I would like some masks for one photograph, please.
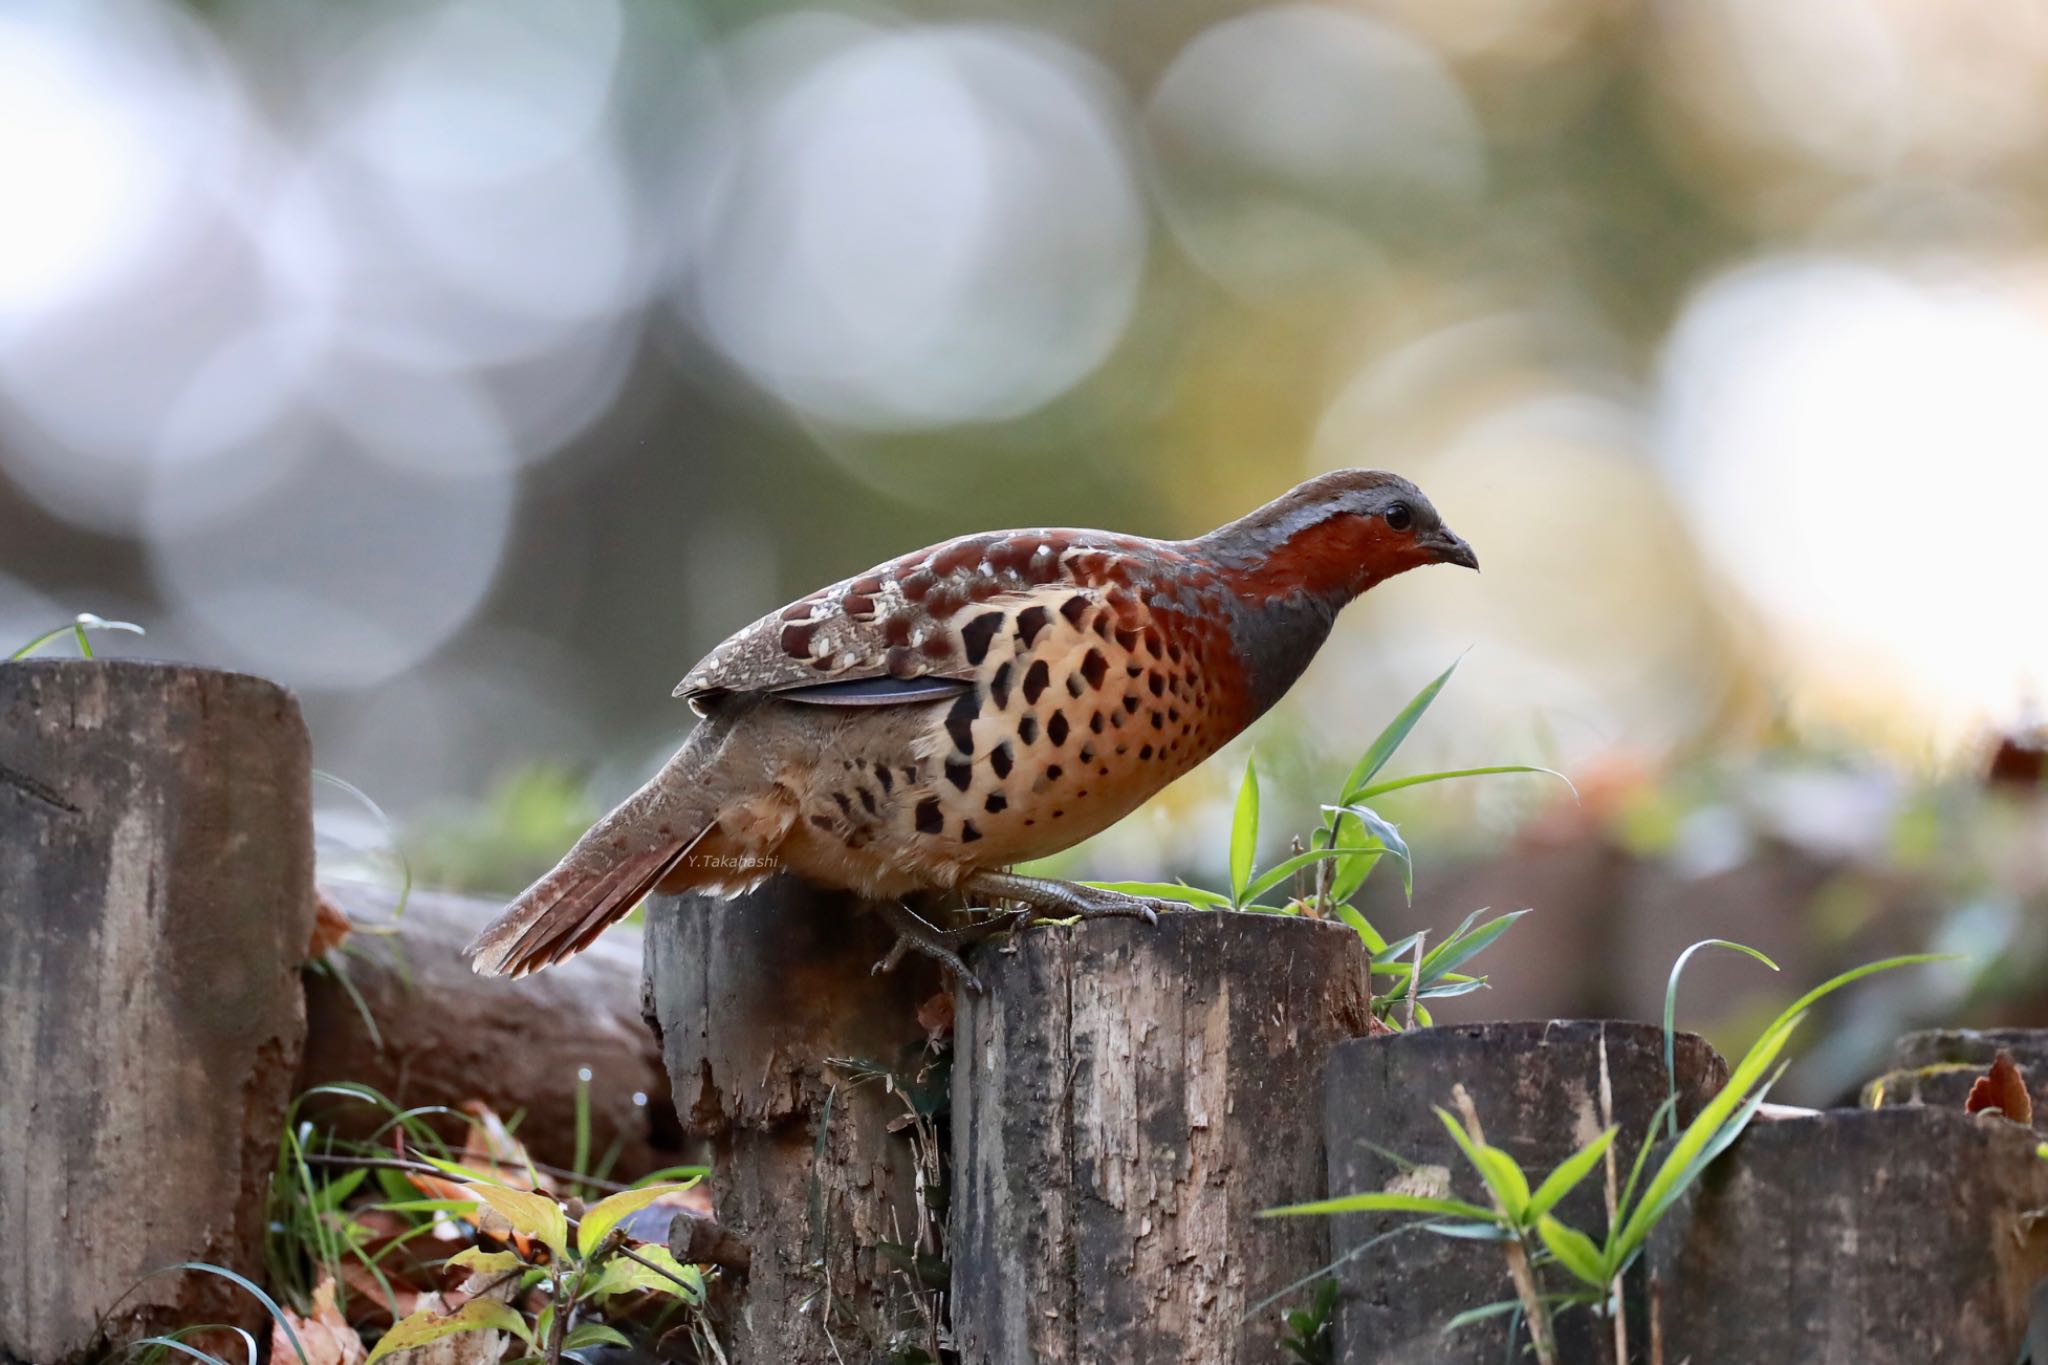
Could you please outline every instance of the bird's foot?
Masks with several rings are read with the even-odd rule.
[[[1173,909],[1170,903],[1085,884],[1006,873],[981,873],[962,882],[961,889],[971,895],[983,895],[1026,904],[1033,919],[1077,919],[1132,918],[1156,925],[1160,911]]]
[[[984,988],[978,977],[967,967],[962,954],[973,945],[1015,926],[1028,912],[1002,913],[949,930],[939,928],[899,903],[889,902],[882,906],[883,916],[899,936],[888,952],[872,969],[875,974],[893,971],[913,950],[938,962],[953,972],[961,982],[976,994],[984,993]]]

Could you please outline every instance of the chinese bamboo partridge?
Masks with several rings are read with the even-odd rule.
[[[819,591],[743,629],[715,649],[675,689],[704,718],[656,777],[600,822],[470,945],[479,972],[521,975],[575,954],[652,889],[735,894],[782,870],[880,902],[908,943],[958,965],[955,940],[893,903],[911,892],[947,889],[1052,915],[1153,915],[1149,902],[1095,888],[1012,874],[1002,869],[1061,850],[1113,823],[1234,738],[1288,690],[1322,645],[1343,605],[1384,579],[1428,563],[1478,564],[1413,483],[1391,473],[1348,469],[1316,477],[1247,516],[1191,541],[1163,541],[1090,530],[1019,530],[966,536],[912,553]]]

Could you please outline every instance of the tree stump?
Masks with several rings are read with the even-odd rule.
[[[1890,1070],[1865,1086],[1862,1097],[1865,1107],[1927,1106],[1962,1111],[1976,1079],[1984,1074],[2000,1051],[2008,1051],[2022,1070],[2032,1103],[2034,1127],[2048,1132],[2048,1030],[2028,1029],[1996,1030],[1926,1030],[1905,1035],[1895,1044]]]
[[[523,1112],[518,1135],[536,1159],[565,1167],[575,1159],[578,1070],[589,1068],[590,1158],[617,1150],[613,1176],[623,1179],[684,1160],[658,1046],[642,1015],[638,983],[644,956],[638,927],[618,925],[578,956],[541,973],[517,979],[480,977],[472,971],[461,949],[503,906],[480,898],[414,890],[389,936],[353,933],[340,963],[363,1002],[360,1007],[331,973],[307,973],[308,1030],[300,1089],[341,1081],[369,1085],[403,1106],[459,1106],[479,1099],[504,1117]],[[371,1105],[316,1097],[301,1111],[343,1136],[368,1137],[388,1116]],[[322,891],[357,923],[389,921],[395,900],[388,889],[327,885]],[[444,1135],[460,1145],[465,1126],[442,1119]]]
[[[1326,1109],[1330,1194],[1334,1196],[1390,1188],[1490,1205],[1486,1189],[1443,1127],[1433,1108],[1452,1109],[1453,1086],[1462,1083],[1473,1102],[1488,1142],[1515,1157],[1533,1185],[1612,1122],[1621,1126],[1614,1150],[1624,1179],[1668,1090],[1661,1028],[1635,1022],[1570,1020],[1446,1026],[1360,1040],[1340,1046],[1329,1061]],[[1516,1297],[1499,1245],[1447,1238],[1418,1230],[1375,1241],[1416,1220],[1414,1215],[1347,1214],[1331,1219],[1332,1255],[1346,1257],[1339,1271],[1338,1359],[1348,1365],[1425,1365],[1510,1359],[1509,1317],[1494,1316],[1445,1335],[1443,1327],[1460,1312]],[[1682,1032],[1675,1039],[1680,1123],[1689,1121],[1727,1080],[1727,1065],[1703,1039]],[[1612,1326],[1581,1311],[1557,1318],[1560,1357],[1568,1361],[1608,1360]],[[1604,1171],[1595,1173],[1559,1205],[1556,1217],[1598,1239],[1607,1227]],[[1646,1320],[1631,1312],[1632,1354],[1640,1354]],[[1602,1112],[1602,1051],[1612,1109]],[[1737,1360],[1736,1356],[1694,1356],[1695,1360]],[[1406,1171],[1392,1157],[1417,1164]]]
[[[853,900],[780,878],[735,901],[659,897],[650,901],[646,934],[645,1009],[660,1039],[678,1113],[688,1133],[709,1139],[715,1216],[747,1245],[746,1284],[723,1335],[734,1365],[859,1365],[916,1345],[937,1359],[939,1304],[931,1279],[940,1249],[929,1237],[937,1216],[920,1209],[919,1160],[923,1160],[926,1194],[935,1194],[943,1143],[933,1140],[932,1120],[912,1124],[905,1094],[928,1059],[919,1008],[945,989],[936,966],[914,955],[889,974],[872,974],[895,934]]]
[[[2036,1156],[2037,1134],[2002,1118],[1929,1108],[1829,1111],[1814,1117],[1753,1125],[1652,1234],[1646,1259],[1660,1284],[1665,1358],[1674,1362],[1798,1360],[1813,1365],[1975,1365],[2013,1361],[2027,1335],[2030,1295],[2048,1273],[2048,1162]]]
[[[191,1259],[260,1274],[265,1194],[304,1039],[300,972],[313,924],[309,741],[293,696],[261,679],[194,668],[115,661],[34,661],[0,664],[0,1000],[0,1264],[0,1357],[52,1363],[93,1348],[101,1315],[121,1303],[108,1328],[116,1339],[201,1322],[262,1326],[262,1306],[223,1279],[196,1273],[139,1280],[162,1267]]]
[[[1254,1304],[1326,1262],[1326,1230],[1317,1219],[1257,1219],[1262,1208],[1321,1197],[1325,1181],[1317,1113],[1324,1059],[1333,1045],[1369,1029],[1366,956],[1356,935],[1340,924],[1252,914],[1174,913],[1153,926],[1122,920],[1030,928],[977,951],[972,963],[989,988],[985,996],[960,993],[954,1089],[953,1320],[961,1365],[1148,1365],[1152,1362],[1216,1365],[1280,1361],[1278,1307],[1253,1314]]]

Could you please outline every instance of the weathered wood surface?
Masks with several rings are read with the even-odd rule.
[[[2048,1273],[2048,1163],[2034,1154],[2040,1138],[2032,1130],[1999,1118],[1931,1108],[1827,1111],[1819,1116],[1753,1125],[1652,1235],[1646,1260],[1660,1283],[1666,1360],[1699,1362],[1799,1360],[1806,1365],[2002,1365],[2015,1359],[2028,1331],[2030,1296]]]
[[[874,1063],[910,1081],[926,1039],[918,1008],[945,988],[935,966],[916,956],[884,976],[870,973],[895,935],[854,901],[781,879],[732,902],[660,897],[649,902],[646,936],[646,1010],[659,1035],[677,1109],[688,1133],[709,1140],[713,1201],[719,1221],[747,1243],[749,1264],[738,1308],[723,1328],[734,1365],[864,1365],[906,1345],[920,1344],[934,1357],[937,1294],[918,1286],[894,1246],[935,1254],[936,1246],[920,1245],[917,1162],[941,1159],[943,1143],[890,1127],[908,1113],[902,1094],[833,1060]]]
[[[1446,1026],[1346,1043],[1329,1060],[1326,1111],[1331,1196],[1390,1188],[1487,1205],[1490,1197],[1433,1110],[1453,1108],[1453,1085],[1464,1085],[1489,1143],[1514,1156],[1533,1184],[1612,1123],[1620,1125],[1615,1151],[1624,1176],[1645,1138],[1652,1115],[1669,1094],[1661,1028],[1635,1022],[1567,1020]],[[1408,1232],[1374,1244],[1372,1240],[1414,1221],[1414,1215],[1348,1214],[1330,1220],[1331,1258],[1352,1253],[1339,1272],[1338,1359],[1348,1365],[1446,1365],[1509,1360],[1509,1318],[1497,1315],[1445,1335],[1441,1329],[1461,1311],[1516,1297],[1502,1249],[1494,1244]],[[1681,1033],[1676,1039],[1679,1123],[1689,1121],[1727,1079],[1727,1065],[1701,1038]],[[1606,1360],[1612,1326],[1581,1312],[1559,1318],[1559,1354],[1566,1361]],[[1606,1227],[1605,1174],[1596,1174],[1559,1205],[1557,1217],[1598,1239]],[[1637,1321],[1631,1353],[1640,1357],[1646,1336]],[[1603,1110],[1603,1056],[1610,1107]],[[1392,1157],[1416,1164],[1406,1171]]]
[[[2028,1029],[1994,1030],[1927,1030],[1904,1035],[1895,1046],[1890,1070],[1865,1086],[1861,1101],[1869,1108],[1921,1105],[1962,1111],[1977,1078],[1984,1074],[2000,1051],[2008,1051],[2021,1069],[2033,1104],[2033,1126],[2048,1132],[2048,1030]]]
[[[128,1294],[149,1271],[191,1259],[260,1274],[264,1193],[298,1066],[304,1026],[299,971],[312,931],[312,867],[309,741],[293,696],[258,678],[185,667],[113,661],[37,661],[0,664],[0,1001],[0,1357],[49,1363],[73,1358],[93,1346],[98,1317],[121,1301],[112,1336],[206,1322],[261,1326],[261,1306],[216,1276],[158,1277]]]
[[[954,1077],[953,1320],[962,1365],[1168,1365],[1226,1365],[1280,1361],[1278,1307],[1252,1313],[1257,1302],[1328,1260],[1321,1219],[1257,1219],[1260,1209],[1321,1196],[1325,1182],[1319,1111],[1323,1062],[1331,1047],[1368,1029],[1367,960],[1357,937],[1343,925],[1243,913],[1179,913],[1150,927],[1127,920],[1032,928],[978,949],[970,961],[989,989],[984,997],[961,992]]]
[[[583,953],[545,972],[515,980],[479,977],[460,950],[503,906],[480,898],[415,890],[389,934],[354,933],[341,964],[366,1004],[373,1027],[331,973],[309,972],[306,983],[308,1031],[300,1088],[335,1082],[368,1084],[402,1105],[456,1106],[479,1099],[504,1117],[523,1112],[518,1135],[538,1160],[567,1166],[575,1157],[578,1069],[590,1069],[591,1155],[619,1149],[614,1173],[626,1177],[684,1160],[657,1043],[642,1014],[639,984],[642,967],[641,931],[635,926],[617,926]],[[366,925],[387,924],[397,901],[388,888],[329,884],[322,891],[353,920]],[[345,1136],[368,1137],[388,1116],[370,1105],[315,1097],[304,1111]],[[463,1125],[447,1119],[445,1135],[460,1143]]]

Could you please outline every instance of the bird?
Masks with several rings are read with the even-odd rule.
[[[1385,470],[1343,469],[1322,474],[1206,535],[1176,542],[1088,529],[1026,529],[966,535],[915,551],[813,592],[737,631],[690,669],[674,691],[701,718],[660,772],[583,835],[555,867],[515,899],[466,949],[480,974],[522,976],[579,952],[651,892],[737,896],[779,872],[871,901],[899,935],[881,970],[920,950],[976,985],[961,956],[977,928],[938,929],[904,901],[934,891],[1016,908],[1005,918],[1155,918],[1163,903],[1085,884],[1019,874],[1009,869],[1067,848],[1114,823],[1227,744],[1282,697],[1325,643],[1340,609],[1386,579],[1434,563],[1478,569],[1477,557],[1410,480]]]

